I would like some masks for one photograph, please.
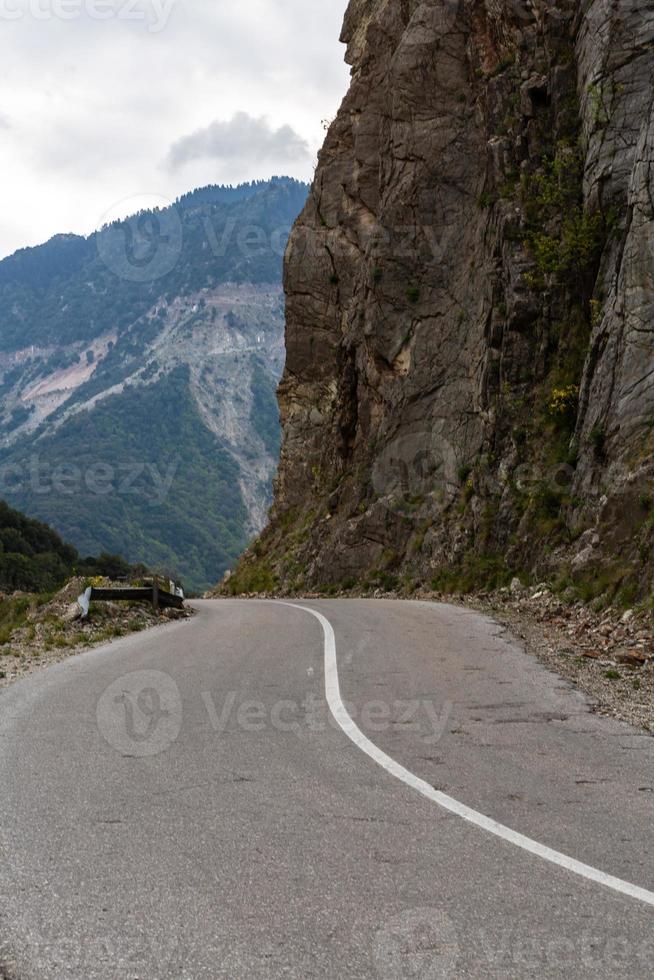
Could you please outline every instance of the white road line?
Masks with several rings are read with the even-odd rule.
[[[365,736],[349,715],[341,698],[334,631],[326,617],[311,608],[288,602],[279,603],[309,613],[320,622],[324,635],[326,697],[332,715],[347,737],[373,760],[392,775],[451,813],[484,830],[540,858],[589,880],[654,907],[654,893],[596,869],[539,843],[501,824],[439,791],[392,759]]]

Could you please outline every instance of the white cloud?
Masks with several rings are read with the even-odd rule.
[[[238,112],[228,121],[214,121],[210,125],[176,141],[170,149],[167,160],[169,166],[174,170],[193,160],[210,159],[221,161],[241,161],[245,164],[255,162],[263,164],[295,162],[312,158],[308,142],[287,124],[274,129],[265,117],[255,118],[244,112]]]
[[[311,176],[314,156],[324,136],[320,120],[334,116],[349,79],[338,37],[347,0],[249,0],[247,5],[227,0],[177,0],[163,30],[151,32],[146,21],[78,17],[71,21],[29,19],[0,22],[0,61],[6,86],[0,114],[0,167],[4,178],[0,188],[0,256],[60,232],[90,233],[113,203],[145,192],[171,199],[204,183],[235,182],[284,173],[307,180]]]

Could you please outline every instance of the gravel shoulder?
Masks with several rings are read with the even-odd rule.
[[[528,652],[563,677],[577,686],[588,698],[595,712],[627,722],[654,735],[654,625],[649,613],[609,610],[598,614],[582,604],[566,605],[548,590],[541,588],[516,594],[507,589],[492,595],[462,600],[463,604],[485,612],[510,631],[523,645]]]

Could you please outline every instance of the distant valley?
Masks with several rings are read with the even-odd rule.
[[[275,391],[284,364],[282,256],[290,228],[306,197],[307,186],[288,178],[231,188],[209,187],[191,193],[166,210],[140,213],[86,238],[60,235],[39,248],[23,250],[0,263],[0,497],[26,513],[52,525],[84,555],[110,552],[180,575],[190,589],[201,590],[216,581],[266,520],[280,437]]]

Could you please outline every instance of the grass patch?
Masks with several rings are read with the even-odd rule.
[[[497,64],[489,73],[489,77],[495,77],[503,73],[513,66],[515,62],[515,54],[508,54],[503,57],[500,60]]]
[[[12,597],[1,600],[0,604],[0,646],[9,643],[15,631],[25,625],[32,602],[31,597],[21,597],[15,598]]]
[[[581,571],[569,569],[563,570],[554,583],[554,590],[559,594],[566,592],[572,593],[575,599],[588,604],[592,603],[604,607],[611,605],[624,609],[633,608],[640,593],[640,585],[637,575],[633,568],[620,564],[601,565]]]
[[[431,588],[435,591],[443,592],[447,594],[468,593],[480,590],[491,590],[507,586],[515,576],[515,571],[507,567],[504,557],[500,555],[488,554],[484,555],[470,555],[465,558],[461,566],[457,568],[442,568],[431,581]]]
[[[261,558],[256,561],[243,563],[232,576],[226,585],[227,592],[231,595],[271,592],[275,591],[278,586],[278,579],[266,560]]]

